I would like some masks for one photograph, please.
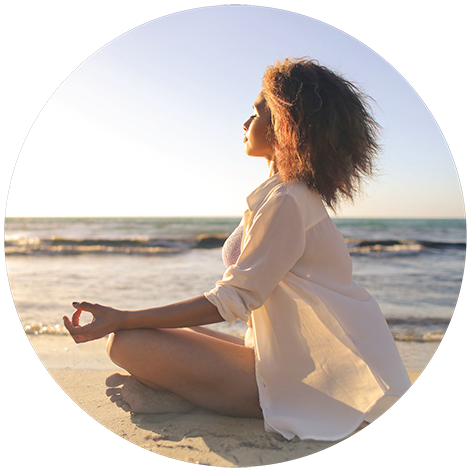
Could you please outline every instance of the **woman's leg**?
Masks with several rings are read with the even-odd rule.
[[[211,329],[204,326],[196,326],[189,328],[182,328],[184,329],[203,334],[216,338],[220,339],[225,341],[244,346],[244,339],[239,337],[222,332]]]
[[[120,331],[109,337],[108,350],[111,360],[127,371],[140,382],[157,391],[165,390],[174,394],[192,404],[224,414],[245,417],[261,417],[258,393],[255,376],[254,357],[254,349],[192,330],[182,329],[140,329]]]

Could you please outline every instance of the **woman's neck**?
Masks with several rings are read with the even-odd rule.
[[[269,176],[270,177],[271,177],[277,173],[278,171],[276,164],[274,160],[268,160]]]

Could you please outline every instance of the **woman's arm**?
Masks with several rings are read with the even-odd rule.
[[[268,297],[296,263],[303,254],[305,247],[305,221],[298,202],[292,194],[284,187],[280,187],[273,192],[255,212],[251,219],[240,255],[235,265],[230,266],[226,271],[222,280],[218,281],[215,288],[204,294],[207,299],[218,308],[218,311],[225,320],[231,323],[235,322],[238,318],[247,323],[251,312],[261,307]]]
[[[167,328],[188,327],[208,324],[225,321],[220,315],[217,308],[203,296],[164,306],[149,309],[130,311],[118,310],[111,307],[85,302],[79,303],[74,302],[73,305],[76,309],[71,320],[65,315],[63,319],[66,327],[77,344],[101,338],[113,332],[127,329],[150,328]],[[79,322],[82,311],[90,312],[93,316],[92,321],[81,327]]]

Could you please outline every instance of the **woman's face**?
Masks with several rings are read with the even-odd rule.
[[[261,92],[256,99],[253,106],[254,114],[243,124],[244,134],[245,151],[247,155],[265,157],[266,159],[271,161],[273,157],[273,149],[268,140],[268,132],[271,126],[271,119],[269,110],[267,109],[265,100]]]

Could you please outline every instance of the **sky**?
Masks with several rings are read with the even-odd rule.
[[[190,10],[165,16],[133,29],[105,45],[83,63],[64,81],[42,109],[25,142],[15,168],[8,199],[6,216],[240,216],[246,208],[245,197],[268,177],[265,159],[245,156],[242,125],[252,112],[252,105],[259,91],[266,66],[286,57],[308,56],[341,73],[356,84],[375,100],[373,107],[377,119],[383,128],[382,140],[383,150],[378,163],[378,176],[366,185],[361,196],[355,203],[341,206],[336,217],[464,218],[464,209],[460,185],[455,165],[445,139],[425,104],[403,77],[375,52],[342,31],[309,17],[280,10],[247,6],[226,6]]]

